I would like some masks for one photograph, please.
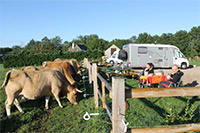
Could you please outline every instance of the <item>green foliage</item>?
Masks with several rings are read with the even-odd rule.
[[[89,48],[91,50],[97,50],[104,51],[107,47],[108,49],[109,42],[105,40],[98,37],[98,35],[90,34],[92,35],[78,36],[76,40],[75,38],[72,42],[74,42],[76,44],[83,44]]]
[[[12,47],[12,53],[15,54],[23,53],[24,52],[22,47],[17,45],[16,45]]]
[[[169,105],[168,113],[165,114],[165,120],[166,124],[172,125],[173,124],[181,124],[191,122],[192,118],[195,116],[194,113],[196,109],[196,108],[193,103],[191,106],[189,99],[186,104],[186,106],[183,114],[179,114],[171,104],[167,104]]]
[[[200,66],[200,60],[194,60],[196,59],[192,60],[189,61],[191,66],[192,65]]]
[[[12,51],[12,49],[8,47],[4,47],[6,48],[0,48],[0,52],[8,52]]]
[[[104,54],[100,51],[94,50],[95,51],[91,51],[83,52],[84,51],[76,52],[58,53],[40,54],[26,54],[28,53],[13,54],[5,55],[3,58],[3,64],[5,68],[12,67],[19,67],[32,65],[33,66],[37,65],[35,66],[41,65],[43,61],[52,61],[57,58],[67,58],[65,59],[73,58],[77,59],[79,61],[83,60],[85,58],[93,59],[100,58]]]
[[[132,43],[132,41],[134,40],[134,37],[132,37],[131,39],[115,39],[112,41],[110,42],[110,47],[112,44],[114,44],[119,47],[120,49],[122,49],[123,45],[127,44]],[[132,39],[132,40],[131,40]]]
[[[30,42],[24,47],[23,51],[26,53],[34,54],[37,53],[41,53],[39,54],[46,53],[56,53],[58,52],[63,48],[61,47],[62,43],[62,39],[58,36],[55,37],[51,39],[47,39],[49,38],[45,37],[40,41],[35,41],[34,39],[30,40]]]
[[[154,41],[153,37],[149,34],[145,33],[141,33],[141,35],[140,33],[137,39],[136,38],[136,43],[145,43],[143,44],[147,43],[146,44],[150,43],[154,43]]]

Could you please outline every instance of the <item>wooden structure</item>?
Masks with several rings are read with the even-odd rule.
[[[125,122],[125,99],[128,98],[136,98],[157,97],[162,97],[183,96],[200,96],[200,87],[181,87],[177,89],[178,88],[154,88],[132,89],[125,89],[125,83],[123,77],[112,77],[112,86],[99,74],[97,72],[96,67],[97,69],[96,64],[91,65],[89,61],[86,59],[84,59],[84,64],[87,69],[88,69],[89,73],[89,77],[92,77],[93,85],[94,89],[94,93],[95,107],[98,108],[98,97],[99,95],[103,103],[103,109],[104,107],[107,111],[109,117],[112,122],[112,133],[121,133],[125,132],[138,133],[169,133],[176,133],[194,131],[200,131],[200,123],[185,124],[172,126],[151,127],[143,128],[137,128],[127,129],[127,126]],[[105,88],[109,89],[110,94],[111,99],[112,97],[112,111],[106,102],[105,97]],[[97,81],[98,79],[101,81],[102,85],[102,94],[98,87]],[[90,71],[91,69],[92,67],[92,72]]]

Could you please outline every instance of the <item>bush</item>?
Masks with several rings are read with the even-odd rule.
[[[180,114],[175,111],[175,107],[173,107],[170,103],[169,106],[169,112],[165,114],[165,120],[166,124],[172,125],[173,124],[181,124],[185,123],[192,122],[192,118],[195,116],[194,113],[196,109],[194,105],[195,104],[190,104],[189,100],[188,99],[184,112],[181,114]]]
[[[41,65],[43,61],[52,61],[57,58],[63,58],[67,59],[74,58],[78,60],[79,61],[83,60],[84,58],[93,59],[101,58],[101,57],[103,54],[103,52],[99,51],[89,51],[85,52],[82,51],[78,52],[74,52],[60,53],[42,54],[29,54],[25,53],[15,54],[10,54],[3,57],[3,64],[5,68],[14,67],[19,67],[32,65],[30,66],[37,66]]]

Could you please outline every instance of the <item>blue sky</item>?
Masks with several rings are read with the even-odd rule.
[[[175,33],[176,31],[183,30],[189,31],[194,26],[200,26],[200,0],[0,0],[0,47],[11,47],[15,45],[25,46],[31,39],[40,40],[44,37],[52,38],[59,35],[64,41],[71,41],[80,35],[84,35],[97,34],[99,37],[110,41],[117,38],[120,39],[127,39],[134,35],[138,36],[141,33],[146,32],[152,35],[160,35],[163,33]]]

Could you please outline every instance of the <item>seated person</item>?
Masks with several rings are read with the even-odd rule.
[[[169,73],[170,77],[167,81],[162,81],[159,83],[159,87],[161,88],[166,87],[170,87],[168,86],[172,83],[177,83],[184,74],[183,72],[179,70],[177,65],[173,65],[172,68],[172,72],[173,70],[174,74],[170,74]]]
[[[147,76],[145,74],[147,71],[148,75],[150,74],[154,74],[154,65],[151,63],[147,63],[146,68],[143,70],[142,75],[143,75]]]
[[[147,76],[151,74],[152,75],[154,75],[154,65],[151,63],[147,63],[146,67],[142,72],[139,77],[140,78],[142,76]],[[142,83],[147,81],[143,81],[143,79],[139,79],[140,82],[139,87],[142,88],[143,87]]]

